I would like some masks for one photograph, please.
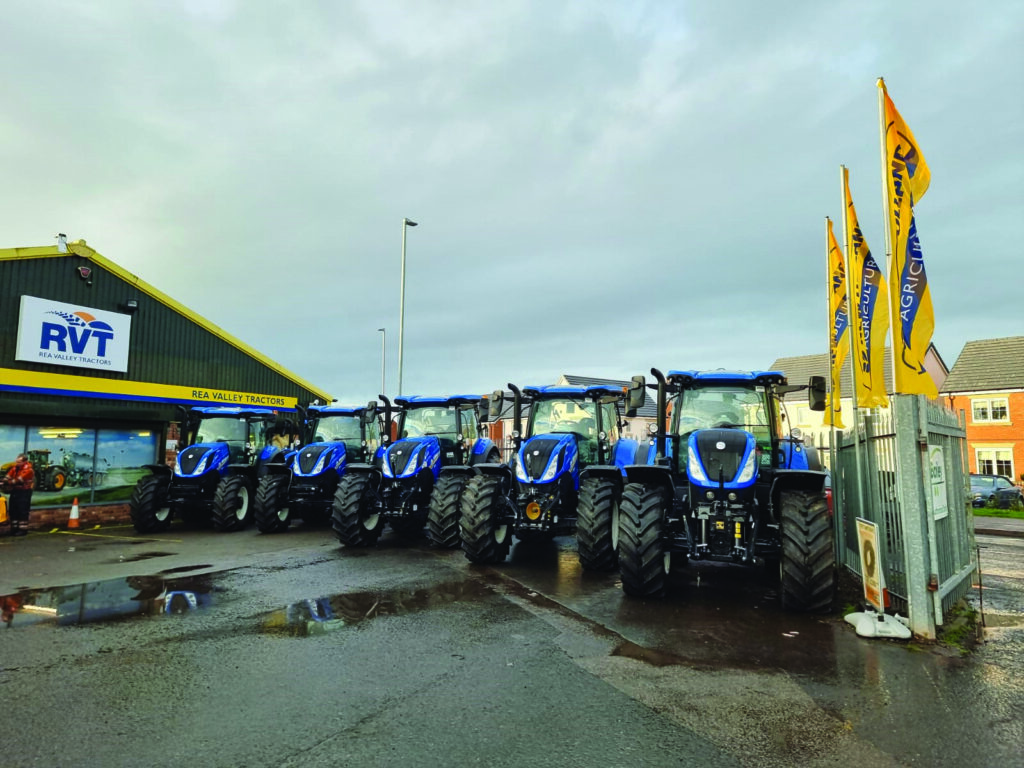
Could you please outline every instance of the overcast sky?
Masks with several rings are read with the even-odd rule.
[[[387,328],[387,391],[396,393],[402,220],[420,222],[407,233],[404,393],[488,392],[507,383],[546,384],[562,373],[621,378],[659,368],[763,368],[779,357],[827,350],[825,215],[840,221],[840,164],[847,164],[862,229],[878,262],[885,264],[876,78],[884,75],[894,102],[917,137],[932,172],[931,188],[915,210],[936,312],[935,344],[950,368],[967,340],[1024,334],[1024,262],[1019,244],[1024,205],[1024,2],[633,2],[617,1],[347,2],[8,0],[0,24],[0,163],[0,247],[47,245],[65,231],[343,402],[364,402],[380,390],[382,326]]]

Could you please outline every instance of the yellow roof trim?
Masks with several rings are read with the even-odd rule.
[[[64,257],[71,253],[92,261],[162,304],[203,328],[217,337],[312,393],[326,402],[331,402],[331,395],[316,387],[196,313],[190,311],[184,306],[135,275],[97,253],[82,240],[68,243],[68,253],[61,253],[56,245],[48,246],[0,249],[0,261],[11,260],[22,260],[55,257]]]

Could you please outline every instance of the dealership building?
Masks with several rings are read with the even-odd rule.
[[[0,464],[7,465],[21,452],[28,452],[37,472],[31,524],[38,526],[66,521],[70,504],[77,498],[84,522],[124,518],[131,491],[147,464],[163,462],[174,446],[183,408],[198,406],[257,406],[287,413],[315,401],[329,402],[331,397],[102,256],[81,241],[67,243],[62,235],[55,246],[0,249],[0,426]]]

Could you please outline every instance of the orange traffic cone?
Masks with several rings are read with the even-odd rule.
[[[75,529],[79,528],[79,510],[77,497],[75,497],[73,502],[68,523],[68,529]]]

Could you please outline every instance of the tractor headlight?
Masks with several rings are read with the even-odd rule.
[[[205,472],[207,468],[210,453],[205,454],[193,471],[193,474],[201,474]]]
[[[704,484],[709,484],[709,481],[696,453],[691,447],[688,452],[687,472],[691,481]]]
[[[383,475],[388,478],[394,478],[393,472],[390,461],[390,457],[388,453],[385,453],[383,459],[384,459],[382,465]]]
[[[556,476],[561,459],[561,452],[555,454],[540,479],[541,482],[550,481]]]
[[[316,463],[311,473],[313,476],[322,472],[325,466],[328,456],[329,451],[323,451],[320,457]]]
[[[756,462],[756,451],[751,450],[741,472],[737,479],[736,483],[746,483],[752,480],[756,472],[757,465]]]
[[[522,482],[529,482],[529,478],[526,472],[523,464],[516,455],[513,455],[511,462],[513,469],[518,480]]]

